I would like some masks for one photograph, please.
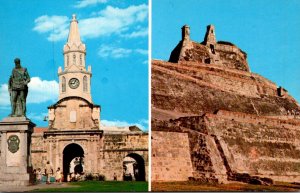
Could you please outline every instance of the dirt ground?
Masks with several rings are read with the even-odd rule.
[[[272,185],[268,186],[260,185],[255,185],[236,182],[227,184],[203,184],[196,182],[152,182],[151,185],[151,191],[262,191],[268,191],[289,192],[299,192],[300,188],[300,183],[292,184],[293,183],[276,182]]]

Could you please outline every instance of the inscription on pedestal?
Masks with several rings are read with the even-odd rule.
[[[23,141],[24,137],[23,138],[22,133],[14,132],[12,133],[8,133],[6,137],[6,142],[7,144],[5,148],[6,154],[6,163],[8,167],[17,166],[22,166],[23,164],[22,158],[23,152],[22,146],[27,144],[22,144],[26,141]]]
[[[16,153],[19,149],[20,140],[18,136],[16,135],[11,135],[8,139],[7,141],[8,145],[8,150],[13,153]]]

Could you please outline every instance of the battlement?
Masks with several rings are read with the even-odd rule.
[[[215,27],[212,25],[207,26],[207,30],[203,42],[199,43],[190,39],[190,27],[185,24],[182,28],[182,39],[178,44],[173,50],[170,56],[169,62],[176,63],[180,63],[184,61],[190,61],[221,66],[228,68],[241,70],[242,71],[250,71],[247,61],[247,54],[235,45],[229,42],[223,41],[217,41],[215,34]]]

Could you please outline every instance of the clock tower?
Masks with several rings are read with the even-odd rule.
[[[71,96],[77,96],[85,99],[90,102],[92,102],[91,95],[91,82],[90,80],[92,75],[91,70],[91,65],[86,70],[86,46],[81,41],[78,26],[78,22],[76,18],[76,15],[72,15],[72,19],[70,25],[70,29],[68,38],[67,42],[64,46],[63,50],[64,60],[64,68],[59,67],[58,71],[59,81],[59,100]]]
[[[59,100],[55,104],[48,107],[49,130],[58,130],[62,131],[77,130],[88,130],[93,129],[100,130],[100,106],[93,103],[91,96],[91,67],[86,68],[86,45],[81,41],[78,26],[78,22],[75,15],[72,15],[72,19],[70,23],[70,29],[67,41],[63,48],[64,62],[64,66],[58,68],[59,86]]]

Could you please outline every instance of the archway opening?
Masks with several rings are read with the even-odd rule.
[[[67,175],[71,173],[77,174],[76,173],[82,174],[84,171],[84,152],[81,146],[77,144],[73,143],[66,146],[63,151],[63,171],[64,181],[67,181]]]
[[[130,153],[132,154],[128,154],[123,160],[123,177],[124,181],[145,181],[145,163],[143,157],[135,153]]]

